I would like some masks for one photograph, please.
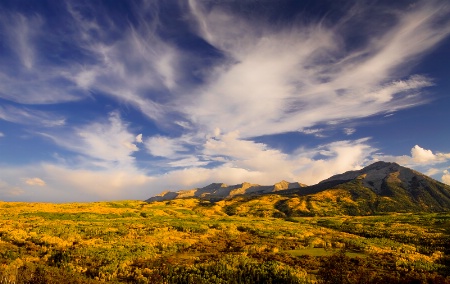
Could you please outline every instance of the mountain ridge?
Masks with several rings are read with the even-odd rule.
[[[212,200],[219,200],[241,195],[262,194],[276,192],[296,188],[307,187],[303,184],[298,182],[288,182],[284,180],[272,185],[262,185],[245,182],[235,185],[227,185],[223,183],[212,183],[204,187],[175,191],[165,191],[146,200],[147,202],[158,201],[163,201],[184,198],[196,198]]]
[[[303,186],[298,183],[290,183],[283,181],[272,186],[263,186],[247,183],[230,186],[218,183],[214,183],[205,187],[175,192],[168,191],[147,200],[148,202],[157,201],[164,201],[187,198],[197,198],[209,203],[224,214],[233,214],[281,217],[300,216],[366,215],[394,212],[433,212],[450,211],[450,186],[435,180],[421,173],[394,163],[377,162],[359,170],[346,172],[331,177],[311,186]]]

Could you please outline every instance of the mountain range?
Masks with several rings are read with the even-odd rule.
[[[227,185],[223,183],[213,183],[204,187],[185,190],[181,190],[176,192],[169,191],[165,191],[157,195],[146,200],[148,202],[169,200],[183,198],[198,198],[212,200],[220,200],[240,195],[260,194],[271,193],[289,189],[305,187],[307,186],[298,182],[290,183],[286,181],[282,181],[270,186],[264,186],[245,182],[237,185]]]
[[[284,181],[268,186],[246,183],[231,186],[220,183],[214,183],[204,187],[174,192],[166,191],[145,201],[149,202],[191,198],[202,200],[202,204],[210,204],[217,213],[223,212],[229,215],[256,215],[280,217],[341,215],[367,215],[391,212],[431,212],[450,211],[450,186],[435,180],[421,173],[394,163],[389,163],[379,161],[360,170],[347,172],[333,176],[320,182],[316,185],[308,186],[297,182],[291,183]]]

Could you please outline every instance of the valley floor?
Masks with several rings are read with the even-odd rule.
[[[224,283],[350,283],[450,283],[450,214],[429,213],[423,214],[395,214],[372,216],[296,217],[272,217],[240,216],[229,214],[212,204],[206,204],[194,199],[181,199],[172,201],[151,203],[132,201],[57,204],[0,202],[0,283]]]

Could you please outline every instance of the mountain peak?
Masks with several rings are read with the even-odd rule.
[[[213,183],[204,187],[174,192],[166,191],[147,200],[146,202],[171,200],[185,198],[198,198],[203,200],[216,201],[227,199],[233,204],[258,199],[260,195],[274,194],[276,203],[274,209],[280,214],[288,216],[295,214],[328,214],[332,211],[350,215],[359,214],[365,215],[380,212],[416,212],[423,211],[427,212],[450,211],[450,187],[414,170],[392,163],[379,161],[356,171],[349,171],[329,178],[315,185],[306,187],[298,182],[292,183],[283,180],[271,186],[263,186],[246,182],[235,185],[228,185],[221,183]],[[238,196],[253,196],[250,198],[233,198]]]
[[[368,171],[375,170],[388,169],[393,171],[397,171],[401,166],[398,164],[393,162],[389,162],[379,161],[377,162],[376,162],[363,168],[361,171]]]
[[[364,186],[371,189],[378,194],[382,192],[383,184],[388,180],[392,182],[394,181],[405,184],[409,184],[418,177],[424,175],[395,163],[378,161],[359,170],[346,172],[342,174],[335,175],[319,183],[341,183],[356,179],[362,180]]]
[[[227,187],[227,185],[223,183],[212,183],[206,186],[201,188],[202,189],[206,190],[213,189],[217,189]]]

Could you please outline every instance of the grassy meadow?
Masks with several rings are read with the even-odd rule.
[[[243,208],[226,206],[225,201],[214,203],[192,199],[181,199],[172,201],[148,203],[140,201],[129,201],[53,204],[41,203],[0,202],[0,283],[234,283],[450,283],[450,214],[438,213],[415,214],[409,213],[369,216],[327,216],[289,217],[263,213],[267,205],[261,199],[254,209],[247,208],[246,212],[254,211],[258,214],[234,214]]]

